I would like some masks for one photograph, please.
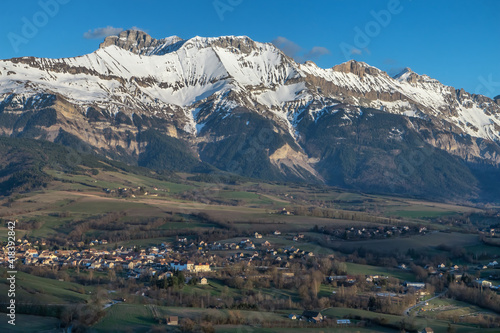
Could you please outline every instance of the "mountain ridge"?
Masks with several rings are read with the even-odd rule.
[[[359,143],[368,151],[375,151],[377,144],[387,150],[395,139],[401,147],[391,147],[392,151],[412,149],[416,141],[406,142],[406,136],[419,136],[419,146],[425,145],[443,151],[464,163],[500,164],[500,101],[447,86],[425,75],[419,75],[407,68],[394,77],[368,64],[352,60],[326,69],[319,68],[314,62],[297,63],[271,44],[255,42],[246,36],[196,37],[184,40],[176,36],[158,39],[138,31],[123,31],[119,36],[107,37],[97,50],[90,54],[72,58],[50,59],[26,57],[0,61],[0,133],[7,136],[26,136],[54,141],[61,131],[68,132],[107,156],[135,161],[146,152],[150,143],[141,139],[140,133],[151,128],[162,135],[186,142],[189,154],[220,169],[254,177],[263,177],[262,170],[268,170],[269,178],[313,180],[365,186],[363,179],[376,180],[364,175],[367,162],[357,155],[353,177],[363,178],[349,181],[344,169],[336,177],[344,177],[341,181],[329,174],[336,163],[343,163],[336,147],[343,140],[358,140],[354,134],[361,118],[370,125],[366,130],[383,136],[373,139],[379,143]],[[321,132],[322,123],[329,123],[330,129],[340,135],[327,142],[316,136],[315,131]],[[396,119],[391,125],[380,132],[375,118]],[[310,142],[321,142],[333,148],[331,162],[324,149],[312,146]],[[26,120],[41,112],[51,121]],[[388,172],[398,172],[395,163]],[[250,154],[255,163],[247,163]],[[388,118],[384,115],[394,114],[396,118]]]

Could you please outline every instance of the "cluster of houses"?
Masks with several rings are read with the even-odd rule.
[[[331,283],[335,282],[339,285],[349,286],[354,285],[359,277],[352,275],[335,275],[327,277],[327,281]],[[425,291],[426,284],[422,282],[410,282],[406,281],[401,284],[405,288],[405,292],[411,291],[423,296],[427,294],[426,289]],[[364,279],[368,283],[379,284],[379,281],[386,280],[390,277],[382,275],[365,275]],[[376,295],[380,297],[393,297],[398,295],[393,293],[379,292]],[[336,294],[335,290],[333,293]]]
[[[255,259],[270,259],[279,266],[286,265],[290,259],[313,257],[314,253],[291,246],[275,249],[269,241],[254,243],[250,238],[244,238],[237,242],[222,243],[218,242],[209,243],[202,241],[196,243],[180,236],[175,243],[171,246],[164,243],[144,249],[118,247],[114,249],[104,249],[103,245],[109,244],[106,240],[93,240],[89,244],[79,243],[75,245],[81,249],[65,250],[54,250],[42,249],[47,246],[42,242],[31,243],[26,239],[17,241],[16,256],[24,265],[41,266],[61,266],[100,270],[121,268],[127,271],[129,278],[139,278],[144,275],[162,277],[168,277],[172,271],[185,271],[191,273],[203,273],[211,271],[217,257],[220,265],[242,262],[250,263]],[[0,262],[7,262],[7,249],[3,247],[0,251]],[[203,260],[205,262],[192,262],[193,255]],[[260,239],[259,235],[255,234],[255,238]],[[275,235],[281,234],[277,229]],[[237,253],[233,250],[242,250]],[[303,237],[302,234],[295,237]]]
[[[448,266],[444,263],[440,263],[436,268],[430,265],[426,265],[424,268],[428,273],[430,275],[441,275],[445,272],[453,273],[455,275],[460,274],[465,269],[457,265],[452,264]],[[487,264],[483,264],[479,265],[474,268],[476,270],[481,270],[500,267],[497,261],[492,261]],[[410,270],[410,267],[403,263],[399,265],[396,267],[403,270]]]
[[[285,208],[282,208],[282,210],[278,211],[278,214],[285,215],[293,215],[293,213],[289,211]]]
[[[159,195],[156,193],[151,193],[144,188],[139,186],[137,187],[129,187],[131,188],[124,187],[120,187],[116,189],[104,188],[103,191],[108,194],[135,198],[137,194],[138,195],[151,196],[156,197]],[[155,187],[154,190],[158,192],[158,188]]]
[[[427,271],[429,275],[436,275],[441,277],[447,272],[454,276],[455,281],[461,280],[464,275],[467,275],[464,267],[461,267],[457,265],[453,265],[448,266],[442,263],[435,267],[428,265],[423,268]],[[495,285],[490,281],[483,279],[477,278],[471,282],[476,286],[487,287],[491,289],[496,291],[500,290],[500,285],[498,286]],[[496,268],[500,268],[500,267],[497,261],[492,261],[487,264],[477,266],[472,269],[478,270],[482,270]],[[408,270],[409,268],[404,263],[396,267],[401,269]]]
[[[351,275],[335,275],[327,277],[327,281],[332,282],[336,282],[342,284],[352,284],[356,283],[357,280],[355,276]],[[367,276],[367,280],[370,279],[371,279],[371,283],[373,280],[373,278]]]
[[[428,232],[426,227],[395,226],[394,226],[382,226],[373,228],[357,227],[346,228],[345,230],[340,229],[336,229],[327,233],[338,238],[347,239],[378,239],[391,237],[400,236],[419,234],[424,234]]]
[[[292,320],[298,320],[305,321],[313,323],[319,323],[325,320],[326,316],[322,315],[321,312],[317,311],[305,310],[301,315],[291,314],[288,315],[288,318]],[[335,324],[342,326],[346,326],[351,324],[351,320],[349,319],[337,319]]]
[[[181,261],[175,260],[170,263],[170,267],[175,270],[181,271],[185,271],[193,273],[204,272],[210,272],[211,270],[209,263],[201,263],[197,264],[189,260],[187,261]]]
[[[203,242],[196,244],[192,243],[186,246],[186,248],[196,247],[200,252],[213,251],[217,253],[227,251],[230,253],[224,257],[231,262],[240,261],[250,262],[255,259],[271,259],[278,263],[283,263],[288,261],[288,259],[314,257],[314,252],[306,251],[294,246],[288,246],[280,248],[276,248],[272,243],[267,240],[263,241],[255,241],[250,238],[243,238],[239,241],[225,242],[226,243],[216,242],[207,244]],[[304,234],[298,234],[293,236],[293,240],[297,241],[304,238]],[[255,240],[262,239],[262,234],[256,232],[254,235]],[[274,237],[281,235],[281,231],[277,230],[273,232]],[[180,239],[177,241],[187,243],[187,239]],[[240,250],[237,252],[233,252],[236,250]]]
[[[211,272],[211,266],[207,263],[196,263],[189,260],[180,261],[172,259],[171,255],[175,250],[163,244],[159,247],[153,246],[147,249],[138,250],[131,248],[119,247],[113,250],[91,248],[79,250],[38,250],[40,245],[46,245],[43,243],[37,244],[33,244],[26,240],[18,240],[16,248],[16,256],[24,265],[43,266],[62,266],[101,270],[102,269],[113,269],[120,267],[128,272],[128,278],[138,278],[142,275],[154,275],[159,274],[161,279],[163,276],[168,277],[172,270],[185,271],[192,273]],[[0,262],[7,262],[7,249],[3,247],[0,251]],[[96,244],[105,244],[96,240]]]
[[[493,237],[499,237],[500,235],[500,228],[487,228],[479,231],[479,233],[485,235]]]
[[[262,241],[262,234],[255,232],[254,239],[248,238],[243,238],[238,241],[218,242],[194,242],[185,237],[178,237],[172,245],[164,243],[144,249],[118,247],[112,250],[103,248],[108,244],[106,240],[94,240],[86,245],[82,243],[76,244],[79,250],[42,250],[47,244],[38,241],[33,244],[26,239],[17,241],[16,255],[25,265],[42,266],[65,266],[99,270],[121,268],[125,270],[129,278],[139,278],[143,276],[156,276],[160,279],[168,277],[175,271],[183,271],[194,274],[210,272],[214,268],[216,263],[220,266],[230,265],[239,262],[250,264],[256,260],[266,260],[281,269],[287,269],[293,259],[306,259],[314,256],[313,252],[303,250],[294,246],[289,246],[277,248],[267,240]],[[465,268],[454,265],[448,266],[443,263],[436,267],[428,266],[424,267],[428,273],[442,276],[447,272],[452,273],[456,279],[461,279]],[[356,277],[348,275],[339,275],[326,278],[331,282],[335,281],[339,284],[350,285],[356,283]],[[500,286],[495,286],[492,282],[482,279],[477,279],[472,282],[479,286],[498,290]],[[388,277],[377,275],[367,275],[365,281],[375,283]],[[487,264],[479,266],[475,269],[499,268],[498,261],[492,261]],[[4,246],[0,251],[0,263],[8,261],[7,250]],[[304,234],[296,234],[293,239],[298,240],[304,238]],[[399,264],[399,269],[409,269],[405,264]],[[280,236],[281,232],[277,229],[272,235]],[[196,263],[193,258],[198,258]]]
[[[252,252],[237,252],[227,257],[230,262],[251,262],[255,259],[268,259],[279,265],[282,263],[286,263],[292,259],[313,257],[315,253],[308,251],[302,250],[293,246],[290,246],[278,249],[273,248],[270,243],[266,241],[256,247],[254,243],[242,240],[242,246],[238,248],[238,245],[234,246],[234,243],[229,244],[229,249],[235,249],[256,250]]]
[[[357,281],[358,276],[350,275],[334,275],[326,277],[327,281],[331,283],[335,282],[339,285],[349,286],[354,285]],[[428,294],[426,290],[426,284],[423,282],[414,282],[404,281],[401,286],[405,287],[405,292],[411,291],[416,293],[421,296],[424,296]],[[488,288],[495,291],[500,291],[500,285],[495,285],[490,281],[485,279],[477,278],[472,281],[472,285],[479,287]],[[389,276],[377,275],[365,275],[365,282],[377,284],[381,280],[387,280]],[[464,273],[458,273],[453,275],[455,279],[455,281],[459,281],[462,277]],[[395,294],[391,295],[388,293],[378,293],[377,296],[396,296]],[[442,276],[444,274],[438,273]],[[497,264],[492,267],[496,267]],[[453,272],[453,269],[450,271]]]

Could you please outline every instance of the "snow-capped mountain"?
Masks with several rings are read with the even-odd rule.
[[[144,132],[149,129],[180,140],[187,145],[194,156],[221,169],[252,176],[278,179],[283,176],[354,186],[368,177],[359,156],[353,157],[354,169],[349,177],[342,168],[332,174],[331,170],[347,163],[339,155],[347,139],[351,145],[360,135],[352,134],[365,126],[378,133],[374,141],[385,141],[384,147],[378,147],[397,160],[408,150],[428,145],[469,162],[500,164],[500,101],[448,87],[425,75],[419,75],[408,69],[393,77],[378,69],[361,62],[351,61],[326,69],[319,68],[313,62],[297,63],[271,44],[256,42],[245,36],[229,36],[212,38],[196,37],[185,40],[175,36],[157,40],[143,32],[131,30],[105,39],[98,50],[90,54],[72,58],[52,59],[25,57],[0,61],[0,132],[10,136],[26,136],[62,142],[61,133],[68,133],[106,154],[117,158],[132,157],[140,161],[151,147],[150,141],[144,139]],[[398,162],[385,166],[389,172],[399,169]],[[372,143],[353,143],[358,147],[374,147]],[[390,119],[389,123],[380,123],[377,118]],[[418,137],[418,146],[414,141],[412,136]]]

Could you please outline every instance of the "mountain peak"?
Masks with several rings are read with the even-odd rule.
[[[237,49],[243,53],[247,54],[256,49],[257,49],[257,43],[247,36],[241,36],[227,35],[229,36],[211,37],[204,37],[196,36],[186,41],[187,45],[191,43],[199,47],[208,47],[208,46],[224,48],[229,49]]]
[[[396,79],[408,73],[415,73],[410,69],[412,68],[406,67],[402,70],[392,78]]]
[[[474,95],[441,84],[425,75],[419,75],[407,68],[394,79],[382,71],[365,63],[352,60],[328,69],[320,68],[312,62],[298,63],[270,43],[262,43],[243,36],[195,37],[183,40],[176,36],[156,40],[143,31],[130,30],[106,39],[99,50],[84,56],[57,59],[21,58],[0,61],[0,120],[0,134],[63,140],[63,130],[101,151],[143,165],[145,154],[154,166],[171,160],[170,140],[158,141],[155,133],[185,141],[186,145],[174,147],[195,152],[196,159],[223,168],[227,167],[226,161],[236,158],[239,171],[250,176],[283,174],[306,179],[337,181],[344,162],[335,155],[346,149],[356,149],[361,143],[368,156],[382,156],[376,160],[362,158],[356,161],[363,175],[358,178],[349,172],[339,180],[340,184],[366,183],[369,188],[383,188],[371,179],[386,181],[389,170],[399,176],[395,150],[404,155],[427,144],[469,162],[476,161],[500,165],[500,100]],[[269,130],[272,146],[264,146],[266,150],[254,156],[255,160],[250,166],[239,150],[252,145],[252,138],[258,138],[262,129]],[[433,151],[427,165],[446,163],[444,168],[451,171],[457,161]],[[415,182],[435,186],[438,175]],[[471,173],[455,174],[451,179],[469,179]],[[161,149],[169,155],[157,155]],[[408,180],[401,178],[395,186]]]
[[[145,32],[138,30],[126,30],[121,32],[118,36],[109,36],[105,38],[104,42],[100,44],[99,48],[104,48],[111,45],[114,45],[126,50],[137,54],[146,55],[157,54],[161,50],[168,46],[175,44],[183,40],[177,36],[173,36],[162,39],[155,39]]]
[[[406,67],[397,74],[393,76],[393,79],[401,81],[406,80],[413,74],[417,75],[418,77],[418,74],[417,74],[410,69],[412,68]]]
[[[381,71],[378,69],[369,65],[368,64],[363,62],[359,62],[355,60],[350,60],[348,61],[343,63],[332,67],[332,70],[339,72],[348,73],[350,73],[363,77],[365,73],[373,75],[379,74]]]
[[[417,74],[408,67],[406,67],[399,73],[392,78],[394,79],[401,82],[407,82],[411,84],[414,84],[418,82],[439,83],[439,81],[430,77],[429,76],[424,74],[422,75]]]
[[[137,30],[126,30],[121,32],[118,36],[109,36],[105,38],[104,42],[100,44],[100,48],[104,48],[113,45],[134,53],[142,55],[160,55],[177,50],[183,45],[187,46],[192,45],[201,48],[212,46],[230,49],[237,49],[243,53],[247,54],[258,48],[257,43],[247,36],[232,36],[234,35],[215,37],[205,37],[197,36],[184,40],[177,36],[173,36],[161,39],[155,39],[145,32]]]

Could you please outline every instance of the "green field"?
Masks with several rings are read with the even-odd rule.
[[[436,210],[413,210],[407,209],[409,210],[402,210],[386,211],[385,216],[391,216],[403,218],[424,219],[457,214],[457,211],[450,211],[438,209]]]
[[[67,304],[84,302],[89,299],[91,292],[96,289],[93,287],[85,287],[80,284],[56,280],[48,278],[44,278],[22,272],[18,272],[16,276],[16,282],[17,288],[16,293],[16,297],[19,301],[26,302],[37,302],[37,304]],[[0,283],[0,294],[3,298],[7,293],[8,287],[6,279],[2,279]],[[6,268],[0,268],[0,275],[5,276],[6,272]]]
[[[59,319],[52,317],[48,317],[36,316],[21,314],[16,314],[16,324],[15,326],[8,324],[7,320],[3,318],[0,321],[0,332],[21,333],[31,332],[44,333],[49,333],[61,332],[61,329],[59,329]],[[5,318],[5,313],[1,316]]]
[[[481,314],[485,314],[497,317],[498,315],[491,311],[486,310],[476,306],[463,302],[446,298],[437,298],[428,302],[428,305],[416,308],[412,310],[412,313],[427,318],[435,318],[453,320],[454,318],[474,316]]]
[[[358,327],[340,328],[266,328],[251,326],[234,326],[232,327],[217,327],[216,330],[217,333],[224,333],[245,332],[268,333],[281,332],[285,333],[289,332],[306,333],[354,333],[387,332],[397,332],[397,330],[393,330],[385,328],[373,326],[369,328]]]
[[[500,254],[500,247],[488,246],[481,243],[477,234],[469,234],[465,228],[440,222],[434,218],[481,211],[477,208],[385,196],[362,194],[327,187],[243,181],[229,184],[212,184],[188,180],[193,175],[181,174],[159,180],[153,172],[138,174],[116,171],[99,170],[98,174],[71,174],[48,169],[49,174],[57,178],[45,188],[13,197],[0,199],[1,217],[5,219],[34,220],[38,227],[28,231],[21,229],[16,230],[17,239],[27,234],[32,241],[53,238],[58,240],[70,238],[72,242],[112,236],[129,230],[125,237],[107,238],[117,240],[97,247],[111,249],[116,245],[145,247],[174,241],[175,237],[185,235],[191,240],[205,235],[212,236],[222,243],[239,242],[242,237],[248,237],[257,244],[268,240],[276,250],[291,246],[313,252],[315,256],[334,255],[342,260],[348,259],[342,252],[352,253],[360,248],[372,253],[382,250],[390,255],[405,254],[410,248],[422,254],[450,256],[448,250],[438,246],[444,244],[449,248],[463,248],[477,257],[489,258]],[[198,320],[207,314],[226,318],[231,310],[210,310],[199,308],[166,307],[133,303],[141,301],[148,303],[151,299],[132,296],[126,302],[114,305],[106,310],[106,316],[92,327],[98,332],[148,332],[169,314]],[[287,311],[237,311],[247,321],[239,326],[218,326],[216,332],[398,332],[393,328],[403,320],[402,316],[387,315],[353,309],[330,308],[323,311],[327,316],[340,318],[350,315],[366,318],[385,318],[392,328],[379,326],[326,329],[262,328],[261,321],[286,322]],[[97,289],[97,284],[88,287],[73,283],[38,277],[18,272],[18,299],[56,306],[86,302]],[[373,228],[392,225],[423,225],[432,231],[427,234],[372,240],[353,241],[333,240],[314,227],[338,228],[363,227]],[[233,296],[236,300],[252,292],[224,286],[224,275],[209,278],[209,286],[185,285],[182,291],[185,295],[205,297]],[[347,275],[386,275],[402,280],[415,281],[414,273],[405,270],[346,262]],[[449,322],[437,317],[438,311],[407,319],[420,329],[429,325],[438,333],[445,333]],[[270,298],[302,302],[296,286],[289,289],[255,288],[255,292]],[[138,187],[138,185],[159,196],[146,195],[124,198],[106,194],[102,188]],[[25,318],[30,322],[17,331],[48,331],[59,322],[53,318]],[[438,312],[449,317],[466,315],[482,311],[478,308],[464,304],[452,303],[458,307]],[[332,285],[321,284],[318,298],[329,297],[335,289]],[[460,333],[486,331],[470,326],[456,324],[456,331]],[[86,223],[82,233],[72,237],[72,232],[79,223]],[[107,271],[93,271],[95,281],[106,277]],[[302,215],[282,215],[278,213],[283,207]],[[115,212],[120,212],[114,220],[95,221]],[[305,240],[293,241],[292,237],[298,232],[306,234]],[[0,295],[6,295],[7,285],[5,280],[0,283]],[[0,225],[0,239],[5,239],[7,229]],[[262,239],[255,239],[250,236],[256,231],[265,235]],[[303,265],[318,264],[307,258],[300,259]],[[444,305],[445,300],[432,301],[433,306]],[[444,233],[435,231],[444,229],[463,232]],[[282,236],[271,235],[276,230],[281,230]],[[70,269],[66,272],[73,277],[77,273]],[[492,272],[483,270],[484,278]],[[326,218],[322,216],[343,217],[338,219]],[[126,277],[125,272],[121,272],[119,278]],[[0,325],[0,331],[8,331]],[[89,276],[87,271],[79,273]],[[289,312],[301,313],[296,309]]]
[[[218,296],[224,293],[230,296],[239,296],[239,291],[229,287],[225,286],[221,281],[214,279],[208,279],[208,285],[195,285],[197,286],[187,285],[183,287],[183,292],[187,294],[207,295]]]
[[[158,323],[154,318],[150,308],[144,305],[117,304],[107,309],[105,318],[93,327],[98,332],[147,332],[151,327],[153,325]]]
[[[170,193],[178,193],[195,188],[195,186],[165,181],[141,175],[129,173],[112,171],[102,171],[97,175],[92,176],[83,174],[67,174],[59,171],[51,170],[46,170],[47,173],[58,179],[74,183],[79,184],[84,188],[88,189],[93,187],[99,190],[106,188],[115,189],[121,187],[130,187],[143,186],[154,192],[153,188],[156,187],[160,190],[164,190]],[[153,171],[150,175],[154,176]],[[162,191],[157,191],[158,193],[162,193]]]
[[[474,254],[478,257],[483,254],[485,254],[489,255],[494,258],[495,257],[500,257],[500,246],[495,246],[487,245],[483,243],[478,243],[478,244],[464,247],[466,250]],[[487,264],[487,262],[484,263]]]
[[[400,269],[394,268],[390,268],[352,263],[346,262],[347,269],[347,273],[351,275],[378,275],[389,276],[397,278],[404,281],[414,281],[415,277],[411,271],[405,271]]]
[[[362,194],[331,188],[326,189],[296,184],[282,184],[247,182],[232,185],[203,183],[189,180],[189,174],[174,175],[171,181],[155,179],[156,175],[152,170],[139,175],[131,172],[101,170],[93,176],[86,167],[80,174],[65,173],[55,170],[45,170],[56,179],[45,189],[31,192],[10,202],[1,212],[2,217],[9,219],[36,220],[42,223],[39,229],[29,231],[28,236],[37,238],[57,236],[63,237],[71,231],[65,225],[72,221],[83,220],[111,212],[123,212],[128,215],[122,219],[165,217],[167,212],[190,214],[206,213],[213,219],[227,224],[232,228],[242,231],[255,230],[266,233],[278,229],[283,232],[308,232],[314,227],[377,227],[380,223],[347,219],[343,220],[309,216],[285,216],[275,213],[284,206],[291,210],[294,206],[313,208],[327,202],[330,209],[336,209],[348,214],[353,212],[368,217],[372,214],[378,217],[397,216],[400,224],[422,223],[431,226],[429,218],[470,211],[480,211],[476,208],[384,196]],[[332,243],[341,247],[352,248],[381,249],[405,251],[409,248],[420,248],[424,245],[432,247],[441,244],[442,234],[436,237],[429,235],[424,238],[394,239],[371,241]],[[151,193],[156,192],[159,197],[137,195],[135,199],[114,197],[104,194],[103,188],[116,189],[120,187],[136,188],[144,187]],[[184,230],[196,228],[213,228],[214,224],[201,222],[180,223],[173,221],[162,226],[159,230]],[[326,254],[332,251],[309,244],[300,246],[306,250]],[[477,242],[458,241],[471,235],[452,237],[457,246],[475,246]],[[100,232],[89,231],[85,234],[89,237],[101,236]],[[19,236],[23,236],[26,231],[18,230]],[[231,206],[232,200],[237,201],[238,206]],[[433,225],[436,229],[442,229],[442,225]],[[5,238],[5,233],[1,233],[0,239]],[[183,196],[188,192],[195,196]],[[67,213],[68,217],[58,217]]]
[[[152,325],[157,325],[158,321],[154,316],[153,312],[157,313],[162,320],[171,314],[180,318],[200,319],[207,315],[216,316],[227,317],[230,311],[239,313],[241,317],[248,321],[257,323],[263,320],[267,320],[282,321],[287,319],[282,315],[270,312],[242,311],[236,310],[210,310],[198,308],[169,307],[133,304],[118,304],[109,308],[105,317],[92,328],[99,332],[148,332]]]
[[[342,318],[358,316],[362,318],[367,318],[371,319],[376,318],[383,318],[387,320],[387,322],[393,325],[399,325],[405,317],[399,316],[376,313],[368,311],[356,309],[332,308],[322,311],[322,314],[332,317]],[[446,333],[448,328],[448,321],[430,319],[415,317],[406,317],[406,323],[412,323],[420,330],[426,327],[430,327],[437,333]],[[481,329],[470,325],[461,325],[457,324],[452,326],[454,326],[457,333],[490,332],[498,332],[497,328],[489,330],[485,329]]]
[[[160,237],[158,238],[154,238],[140,239],[134,240],[120,241],[112,244],[113,247],[116,243],[117,246],[131,247],[135,246],[140,247],[157,246],[162,243],[170,243],[174,241],[176,237]],[[107,245],[101,245],[95,247],[97,248],[109,248],[109,243],[107,247]]]
[[[434,232],[424,235],[416,235],[408,237],[401,237],[381,239],[354,241],[332,241],[331,244],[339,248],[348,249],[357,249],[362,248],[373,251],[379,251],[383,248],[383,251],[388,253],[393,252],[406,253],[408,249],[423,250],[430,250],[442,244],[445,244],[450,247],[465,247],[478,245],[480,244],[478,236],[474,234],[452,233],[447,233]]]

